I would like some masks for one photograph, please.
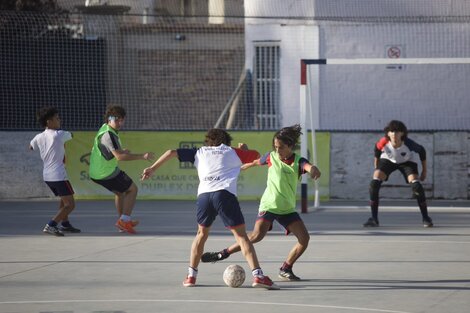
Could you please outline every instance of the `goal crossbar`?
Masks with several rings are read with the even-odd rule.
[[[333,59],[311,59],[302,60],[302,64],[303,63],[307,65],[322,64],[355,65],[370,65],[397,64],[470,64],[470,58],[355,58],[348,59],[336,58],[338,59],[333,58]]]

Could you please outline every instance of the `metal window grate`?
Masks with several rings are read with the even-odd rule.
[[[280,47],[277,45],[273,45],[271,41],[270,43],[259,43],[255,46],[254,75],[254,91],[255,127],[260,130],[269,129],[277,129],[280,124],[279,104],[280,92]]]

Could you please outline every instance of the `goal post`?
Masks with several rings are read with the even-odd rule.
[[[470,65],[470,58],[460,58],[456,57],[454,58],[336,58],[314,59],[300,59],[300,95],[299,99],[300,105],[300,122],[303,132],[301,139],[301,154],[306,157],[308,153],[308,131],[311,130],[311,155],[313,164],[316,165],[317,161],[317,151],[315,134],[317,129],[321,129],[319,123],[314,123],[315,119],[319,122],[318,111],[320,107],[320,99],[319,95],[320,91],[319,84],[319,72],[314,75],[309,74],[309,70],[311,66],[337,65],[436,65]],[[307,176],[303,174],[301,184],[301,213],[308,213],[308,183]],[[315,195],[314,200],[314,207],[317,209],[320,205],[319,186],[318,181],[315,181],[314,190]],[[310,88],[314,79],[318,80],[315,88]]]

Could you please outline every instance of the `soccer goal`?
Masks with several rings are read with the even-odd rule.
[[[403,116],[403,111],[407,109],[411,119],[418,121],[421,117],[424,121],[413,124],[414,129],[429,130],[459,130],[468,128],[468,105],[466,99],[467,82],[466,78],[470,68],[470,58],[353,58],[349,59],[337,58],[328,58],[324,59],[302,59],[300,63],[300,107],[301,125],[304,132],[301,142],[301,154],[307,156],[310,148],[312,163],[317,164],[317,148],[315,134],[317,130],[328,131],[332,129],[344,131],[378,131],[384,126],[383,121],[374,126],[371,120],[378,121],[370,117],[379,115],[393,103],[402,102],[395,116]],[[321,75],[329,76],[326,68],[320,68],[328,65],[343,66],[360,66],[366,74],[373,75],[378,69],[395,73],[409,71],[408,75],[396,76],[383,82],[381,98],[368,95],[365,89],[357,88],[360,84],[348,83],[347,90],[337,91],[345,94],[344,98],[333,101],[327,101],[322,95],[325,89],[330,88],[330,93],[336,83],[335,79],[322,80]],[[308,212],[308,197],[307,178],[304,174],[301,185],[301,213]],[[400,94],[400,86],[410,85],[410,81],[420,79],[416,92],[416,98],[411,98]],[[361,107],[355,106],[346,108],[342,106],[348,97],[353,98],[353,93],[357,100],[350,100],[356,104],[360,98],[364,99],[365,105]],[[319,182],[315,180],[314,187],[314,207],[318,208],[320,204]],[[429,104],[413,107],[418,97],[424,98]],[[415,66],[431,65],[426,72],[415,70]],[[430,102],[431,97],[442,97],[441,101]],[[354,120],[357,115],[353,111],[360,111],[361,120]],[[389,87],[387,84],[398,80],[402,82]],[[335,113],[338,117],[338,122],[334,125],[330,122],[335,120]],[[309,142],[307,134],[311,130],[311,142]],[[390,101],[391,95],[396,95],[397,99]],[[320,101],[329,102],[325,105]],[[374,116],[373,110],[377,111]]]

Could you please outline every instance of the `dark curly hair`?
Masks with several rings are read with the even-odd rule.
[[[212,128],[214,129],[209,129],[205,136],[205,145],[208,146],[218,146],[222,144],[229,146],[231,145],[232,138],[229,133],[224,130],[220,129]]]
[[[120,106],[115,105],[111,105],[107,107],[104,117],[104,122],[107,123],[110,116],[113,116],[117,118],[125,118],[126,114],[126,112],[124,108]]]
[[[54,115],[58,114],[58,110],[54,107],[42,107],[37,111],[36,116],[38,122],[42,127],[46,127],[47,125],[47,121],[53,118],[55,116]]]
[[[298,144],[299,139],[301,134],[302,134],[301,130],[301,126],[298,124],[289,127],[285,127],[275,133],[273,139],[273,150],[274,148],[274,140],[277,139],[281,141],[288,146],[294,149]]]
[[[384,129],[385,135],[389,140],[388,133],[389,131],[396,132],[401,132],[403,133],[402,140],[404,140],[407,138],[408,132],[406,125],[402,122],[398,120],[391,120]]]

